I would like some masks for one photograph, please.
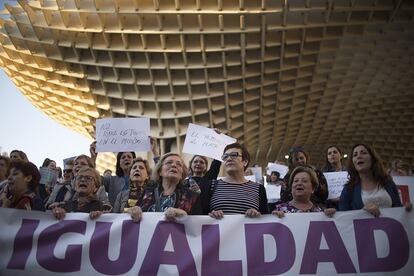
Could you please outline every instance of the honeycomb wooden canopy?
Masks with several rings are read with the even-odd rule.
[[[144,116],[150,118],[152,135],[161,139],[161,151],[180,150],[184,140],[188,122],[218,128],[244,143],[250,151],[254,163],[265,164],[268,160],[283,159],[291,146],[301,145],[309,151],[313,164],[324,163],[326,147],[331,144],[339,145],[346,153],[355,142],[371,143],[385,160],[401,158],[413,163],[414,157],[414,16],[414,2],[407,0],[291,0],[287,1],[253,0],[51,0],[22,1],[7,6],[0,23],[0,64],[25,96],[36,106],[53,119],[89,137],[93,137],[95,120],[104,117],[127,117]]]

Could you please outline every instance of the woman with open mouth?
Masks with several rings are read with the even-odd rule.
[[[289,183],[288,184],[291,188],[292,200],[286,202],[282,202],[278,203],[272,213],[280,218],[284,217],[284,213],[292,213],[315,212],[321,212],[322,210],[320,207],[312,202],[311,197],[315,190],[318,185],[318,180],[316,174],[312,168],[299,166],[294,169],[289,179]]]
[[[8,180],[0,199],[0,206],[8,208],[31,210],[44,210],[42,202],[37,193],[40,179],[40,174],[36,166],[32,162],[16,161],[12,161],[9,167]]]
[[[344,187],[341,194],[339,204],[339,211],[364,209],[376,217],[380,216],[380,209],[385,208],[402,206],[396,184],[394,182],[391,177],[387,174],[382,161],[380,157],[373,148],[365,144],[355,144],[352,149],[352,154],[348,165],[349,181]],[[408,202],[405,206],[407,211],[411,210],[412,205]]]
[[[148,162],[140,157],[137,157],[132,163],[129,175],[129,186],[127,190],[124,190],[119,193],[115,201],[113,211],[115,213],[119,213],[126,212],[128,208],[135,206],[138,201],[141,197],[143,193],[144,187],[148,180],[151,172]]]
[[[143,212],[164,212],[166,219],[173,221],[180,217],[187,215],[201,215],[202,211],[198,193],[192,192],[185,182],[187,174],[187,168],[181,156],[175,153],[167,153],[162,156],[156,165],[153,171],[151,181],[145,185],[142,198],[137,202],[135,206],[128,209],[127,212],[131,214],[133,221],[137,222],[141,220]]]
[[[89,213],[90,218],[94,219],[100,216],[104,212],[110,211],[110,206],[104,204],[96,197],[96,192],[101,185],[101,178],[98,172],[92,168],[86,167],[79,170],[76,175],[75,180],[75,186],[74,188],[75,192],[74,196],[70,200],[53,205],[52,213],[56,218],[60,220],[64,218],[67,212],[78,212]]]

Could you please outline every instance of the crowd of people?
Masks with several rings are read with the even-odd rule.
[[[160,156],[157,141],[151,137],[151,144],[155,166],[151,169],[149,161],[136,156],[134,152],[118,152],[115,176],[108,170],[101,176],[95,168],[95,162],[97,155],[94,142],[91,146],[90,156],[84,154],[66,162],[62,171],[57,167],[55,161],[47,158],[39,169],[29,159],[23,151],[15,150],[10,153],[10,157],[0,156],[0,207],[44,211],[49,211],[58,219],[63,219],[68,212],[80,212],[89,213],[90,218],[94,219],[106,213],[128,213],[134,222],[139,222],[146,212],[163,212],[167,220],[174,221],[180,217],[188,215],[208,215],[213,218],[220,219],[227,215],[242,214],[248,217],[258,217],[263,214],[273,214],[281,219],[287,213],[323,212],[331,217],[338,211],[363,209],[375,216],[379,216],[382,208],[402,206],[396,184],[392,180],[392,175],[411,175],[410,167],[401,160],[394,161],[390,169],[386,170],[380,157],[369,144],[357,144],[353,146],[346,164],[342,158],[344,153],[336,146],[328,147],[326,153],[326,164],[321,170],[310,164],[309,155],[302,147],[292,148],[289,153],[287,174],[281,179],[279,171],[272,171],[267,179],[267,185],[281,186],[280,199],[269,201],[264,184],[246,179],[246,171],[249,167],[250,159],[249,153],[243,145],[237,142],[226,146],[220,160],[212,160],[210,167],[205,156],[195,155],[187,165],[180,154],[170,152]],[[322,172],[337,172],[347,170],[349,177],[339,198],[328,200],[328,184]],[[225,177],[217,178],[222,165]],[[409,203],[405,203],[405,209],[409,212],[413,206]]]

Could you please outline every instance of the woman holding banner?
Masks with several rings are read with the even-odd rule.
[[[127,212],[131,214],[133,221],[137,222],[141,220],[142,216],[142,212],[164,212],[166,219],[174,221],[176,218],[188,215],[201,215],[202,211],[198,193],[192,192],[185,182],[187,174],[187,168],[183,160],[179,154],[173,153],[167,153],[161,157],[160,161],[155,166],[152,176],[152,181],[147,184],[144,188],[142,199],[137,202],[136,206],[128,209]]]
[[[301,147],[297,147],[289,150],[289,155],[288,162],[289,170],[287,174],[285,175],[284,180],[286,184],[286,189],[282,188],[281,193],[281,201],[286,202],[292,200],[291,188],[288,184],[289,182],[290,176],[294,169],[299,166],[308,166],[313,169],[316,175],[318,180],[318,184],[311,198],[312,202],[323,208],[325,204],[328,197],[328,188],[326,179],[321,171],[308,165],[309,163],[309,156],[307,152]]]
[[[352,158],[350,158],[348,167],[349,181],[344,187],[340,197],[339,206],[339,211],[363,209],[367,211],[376,217],[380,216],[380,209],[385,208],[402,206],[397,188],[391,177],[387,174],[380,157],[373,148],[365,144],[355,144],[352,149]],[[407,204],[406,209],[411,211],[412,204]]]
[[[291,187],[292,200],[286,202],[282,202],[276,205],[275,209],[272,212],[272,214],[276,215],[280,218],[284,217],[284,213],[292,213],[315,212],[320,212],[323,210],[311,201],[311,197],[315,190],[318,186],[318,180],[316,174],[312,168],[299,166],[294,169],[289,179],[288,187]]]
[[[85,167],[80,169],[77,173],[75,177],[75,188],[74,186],[75,193],[73,197],[68,201],[62,202],[56,204],[52,204],[52,212],[55,217],[60,220],[65,217],[66,212],[78,212],[89,213],[90,218],[94,219],[100,216],[104,212],[110,211],[111,207],[102,203],[96,195],[96,191],[98,190],[101,185],[101,178],[99,174],[95,169],[89,167]]]
[[[249,217],[257,217],[263,214],[268,214],[267,200],[266,193],[264,186],[258,183],[246,180],[244,176],[244,171],[248,166],[250,159],[249,153],[245,147],[238,143],[233,143],[225,147],[222,158],[226,175],[225,179],[215,180],[212,181],[210,189],[210,216],[219,219],[223,218],[224,214],[244,214]]]
[[[120,213],[124,212],[128,208],[135,206],[139,199],[140,200],[143,193],[144,187],[148,180],[151,172],[147,160],[142,159],[141,157],[137,157],[132,163],[129,175],[129,186],[127,190],[123,190],[118,194],[114,204],[113,211],[115,213]]]

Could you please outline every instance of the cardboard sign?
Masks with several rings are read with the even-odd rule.
[[[221,157],[223,153],[224,148],[228,145],[236,142],[237,140],[229,136],[222,134],[218,134],[212,129],[190,123],[188,127],[183,149],[183,152],[186,153],[205,156],[221,161]]]
[[[96,152],[145,152],[151,150],[150,139],[150,122],[149,118],[109,118],[105,119],[98,119],[96,122]]]

